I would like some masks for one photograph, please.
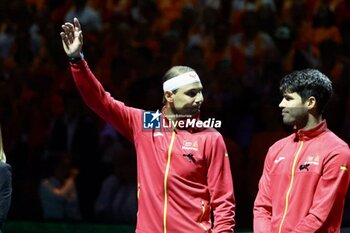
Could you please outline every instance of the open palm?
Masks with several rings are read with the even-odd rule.
[[[63,47],[66,53],[69,57],[79,57],[81,52],[83,43],[83,39],[81,27],[79,22],[77,18],[74,18],[74,24],[70,23],[66,23],[62,25],[63,32],[60,33],[62,40]]]

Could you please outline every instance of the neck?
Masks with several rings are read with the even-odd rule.
[[[309,114],[308,118],[305,124],[301,125],[298,126],[298,125],[295,126],[297,130],[305,130],[303,131],[309,130],[315,127],[323,120],[322,115],[316,115],[318,116],[310,114]]]

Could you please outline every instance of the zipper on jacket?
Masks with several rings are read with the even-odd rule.
[[[137,196],[138,203],[140,200],[139,201],[140,198],[140,183],[138,183]],[[136,214],[138,217],[139,210],[137,210],[137,214]]]
[[[202,222],[205,212],[205,203],[203,199],[202,201],[202,212],[199,222],[203,229],[206,231],[208,230],[207,227],[204,226]]]
[[[137,197],[139,200],[140,196],[140,183],[138,183]]]
[[[167,232],[166,223],[167,209],[168,195],[167,184],[169,169],[170,168],[171,154],[175,137],[176,132],[174,131],[173,130],[171,140],[168,151],[168,155],[166,168],[164,178],[164,206],[163,221],[164,231],[162,232],[166,233]]]
[[[284,222],[288,210],[289,200],[289,196],[293,185],[295,173],[295,169],[297,161],[298,158],[304,143],[305,142],[301,141],[300,145],[294,157],[293,165],[292,166],[292,174],[290,183],[286,196],[285,204],[285,208],[283,216],[279,227],[279,233],[282,233],[282,226]]]

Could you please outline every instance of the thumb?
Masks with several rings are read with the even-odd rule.
[[[83,41],[83,36],[82,31],[79,31],[78,38],[82,45]]]

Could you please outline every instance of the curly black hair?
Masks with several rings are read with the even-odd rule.
[[[304,102],[310,97],[313,96],[316,100],[317,110],[319,114],[322,114],[324,110],[326,105],[330,99],[332,95],[333,90],[332,89],[332,82],[327,76],[316,69],[305,69],[301,70],[295,71],[283,77],[280,83],[280,90],[281,94],[287,93],[291,93],[295,92],[299,94]]]

